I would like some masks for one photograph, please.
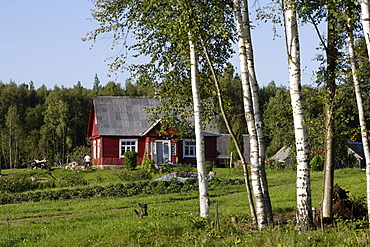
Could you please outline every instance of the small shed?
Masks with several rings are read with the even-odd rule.
[[[222,166],[229,166],[230,164],[231,154],[228,150],[228,146],[230,141],[232,141],[229,134],[220,134],[218,138],[217,139],[217,148],[218,154],[217,159],[217,163],[221,165]],[[244,143],[243,154],[246,161],[249,162],[250,160],[250,148],[249,135],[245,134],[243,134],[243,139]],[[232,154],[234,156],[238,154]]]
[[[271,159],[280,161],[281,162],[290,162],[290,158],[289,156],[291,151],[289,147],[283,146],[280,150],[271,157]]]
[[[360,142],[349,142],[348,145],[348,154],[349,156],[353,156],[357,161],[358,163],[357,167],[360,168],[365,168],[366,164],[365,161],[365,157],[364,153],[363,144]]]

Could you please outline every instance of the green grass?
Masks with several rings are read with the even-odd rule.
[[[248,203],[244,185],[237,185],[212,189],[209,193],[211,202],[210,207],[212,216],[209,220],[199,218],[199,201],[197,192],[171,194],[165,195],[143,195],[125,198],[97,198],[57,201],[47,201],[1,205],[0,216],[0,246],[366,246],[370,244],[369,230],[364,229],[365,224],[361,221],[348,224],[340,222],[335,227],[322,230],[313,230],[303,234],[298,234],[293,222],[262,231],[257,231],[251,228]],[[284,216],[293,217],[296,206],[295,196],[295,179],[296,175],[294,171],[273,172],[268,171],[268,177],[271,199],[276,221],[282,220]],[[357,169],[344,169],[335,172],[335,181],[344,189],[350,191],[350,195],[364,195],[366,189],[365,172]],[[84,178],[89,182],[88,186],[119,182],[114,170],[106,171],[92,171],[84,173]],[[317,205],[321,197],[322,172],[313,172],[311,175],[312,183],[313,206]],[[243,178],[243,174],[238,169],[215,169],[218,177]],[[137,219],[133,211],[135,209],[139,210],[138,203],[147,203],[149,216]],[[219,206],[220,226],[220,231],[216,231],[213,225],[214,215],[214,205],[217,201]],[[53,175],[66,174],[65,170],[54,170]],[[232,218],[237,220],[237,224],[233,223]],[[3,173],[9,172],[3,169]]]

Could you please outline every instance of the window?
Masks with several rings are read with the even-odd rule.
[[[120,147],[119,152],[120,150],[119,157],[122,158],[123,158],[126,151],[133,151],[138,152],[138,144],[137,146],[138,140],[136,139],[120,139]]]
[[[176,143],[171,143],[171,155],[174,156],[176,155]]]
[[[188,139],[183,141],[183,156],[186,157],[196,157],[196,143],[194,139]]]

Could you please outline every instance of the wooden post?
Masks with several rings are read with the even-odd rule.
[[[230,167],[231,169],[232,167],[232,165],[233,155],[231,151],[230,156],[230,165],[229,163]]]
[[[214,204],[215,208],[215,229],[216,231],[220,231],[219,219],[218,210],[218,203],[216,203]]]

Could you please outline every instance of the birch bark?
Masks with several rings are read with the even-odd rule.
[[[209,206],[208,184],[206,171],[205,164],[205,160],[204,139],[202,121],[201,106],[201,102],[199,89],[198,78],[197,57],[194,44],[192,40],[192,36],[189,32],[190,61],[191,71],[191,80],[192,90],[194,109],[195,129],[196,147],[196,154],[198,177],[199,188],[200,210],[200,217],[210,217]]]
[[[334,172],[333,159],[334,161],[334,123],[333,121],[334,117],[335,97],[336,91],[336,87],[335,72],[337,64],[336,59],[337,54],[336,45],[337,40],[336,39],[335,21],[333,13],[334,10],[332,6],[328,6],[328,16],[327,21],[328,25],[326,54],[327,60],[327,80],[326,85],[327,101],[325,105],[325,115],[326,121],[325,125],[326,129],[325,136],[325,154],[324,177],[323,186],[322,209],[322,218],[325,223],[332,223],[332,204],[333,194]]]
[[[307,133],[304,123],[304,112],[301,91],[301,78],[300,57],[299,36],[295,10],[293,8],[294,2],[288,0],[286,3],[287,8],[285,12],[286,16],[285,20],[286,32],[286,44],[288,60],[291,103],[293,111],[293,115],[295,135],[295,139],[297,154],[297,180],[296,184],[297,188],[297,212],[296,216],[297,220],[297,225],[301,233],[308,230],[312,224],[312,209],[310,185],[310,175],[309,152]]]
[[[203,49],[210,68],[211,69],[215,84],[217,92],[217,96],[221,113],[231,138],[232,139],[237,150],[237,152],[242,161],[244,174],[245,183],[248,196],[248,200],[252,217],[254,221],[254,224],[257,225],[257,219],[253,200],[252,193],[250,186],[249,176],[249,172],[247,168],[247,163],[244,156],[242,151],[236,139],[234,132],[233,132],[226,114],[224,107],[224,103],[220,86],[213,64],[211,60],[207,49],[203,41],[202,39],[202,41]],[[230,162],[233,160],[231,156]],[[231,163],[230,164],[230,168],[231,167]]]
[[[368,137],[367,132],[366,119],[364,110],[359,78],[358,79],[357,72],[357,68],[355,54],[355,48],[354,44],[353,31],[352,22],[351,18],[348,18],[348,31],[349,29],[348,40],[349,52],[351,64],[352,75],[354,83],[355,92],[357,104],[359,115],[361,134],[364,152],[366,165],[366,170],[367,192],[368,219],[370,223],[370,216],[369,218],[370,212],[370,151]]]
[[[253,107],[251,99],[251,91],[249,83],[249,79],[247,57],[245,43],[245,37],[243,27],[243,22],[241,12],[240,4],[239,0],[234,0],[234,5],[238,38],[238,48],[240,65],[240,69],[243,92],[244,111],[247,124],[250,141],[250,152],[251,174],[252,187],[253,189],[256,206],[257,224],[259,229],[264,229],[266,225],[266,217],[264,201],[261,185],[260,174],[260,168],[259,149],[257,137],[257,133],[255,124],[255,120],[253,111]]]
[[[363,30],[366,43],[367,47],[368,55],[370,59],[370,10],[369,1],[367,0],[360,0],[361,7],[362,21]]]
[[[268,225],[273,225],[273,217],[270,198],[268,188],[268,184],[264,165],[265,157],[265,148],[264,135],[262,127],[262,118],[261,118],[259,101],[258,92],[259,88],[255,71],[254,60],[254,55],[251,34],[250,28],[249,13],[248,3],[247,0],[242,0],[241,8],[243,27],[245,38],[245,43],[249,76],[249,80],[250,84],[253,107],[256,129],[259,148],[260,170],[261,185],[265,204],[265,208],[267,220]]]

